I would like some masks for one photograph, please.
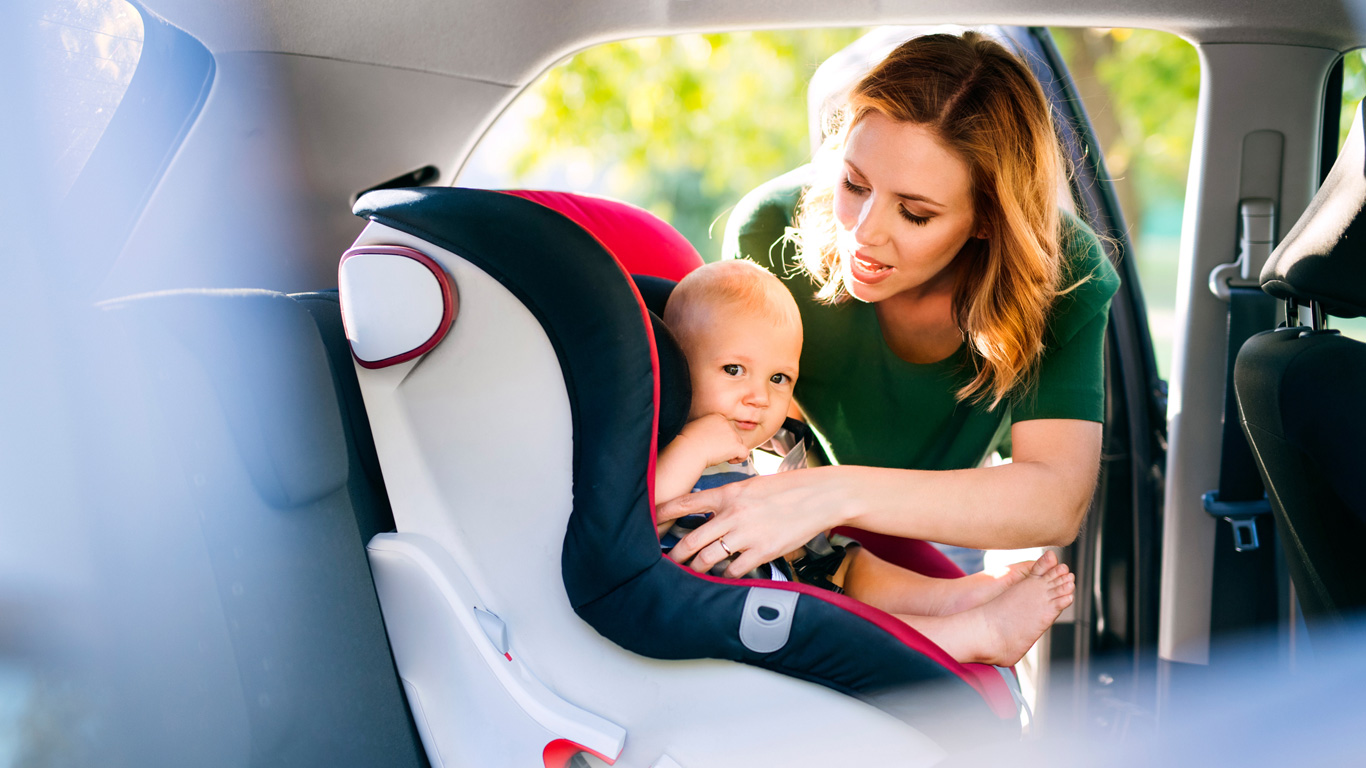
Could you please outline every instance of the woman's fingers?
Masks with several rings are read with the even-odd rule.
[[[727,566],[724,575],[729,578],[739,578],[770,559],[749,551],[732,550],[738,552],[739,556]]]
[[[686,535],[679,541],[669,553],[669,557],[679,563],[687,563],[700,555],[704,555],[706,549],[715,542],[726,534],[727,530],[721,526],[720,522],[714,517]],[[707,570],[726,555],[718,558],[713,558],[703,571]],[[722,549],[718,545],[715,549]]]
[[[694,558],[687,565],[698,573],[707,573],[717,564],[729,556],[719,541],[703,547]]]
[[[656,519],[661,524],[672,521],[690,514],[712,512],[716,512],[716,501],[727,486],[723,486],[718,488],[685,494],[656,507]]]

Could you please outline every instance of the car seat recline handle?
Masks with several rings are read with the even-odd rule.
[[[543,683],[511,646],[509,626],[487,605],[453,556],[432,539],[419,533],[380,533],[366,546],[394,656],[425,740],[437,744],[460,735],[457,726],[445,720],[454,710],[432,703],[445,692],[431,681],[459,679],[481,709],[507,717],[500,724],[501,735],[521,746],[542,747],[546,766],[561,766],[576,753],[586,751],[613,765],[623,750],[627,733],[620,725],[569,701]]]

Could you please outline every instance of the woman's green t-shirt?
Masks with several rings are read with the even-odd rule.
[[[1094,234],[1074,216],[1064,213],[1065,286],[1089,274],[1089,279],[1056,301],[1046,331],[1045,348],[1032,389],[1014,393],[992,412],[982,405],[956,401],[954,394],[973,377],[965,345],[944,361],[926,364],[907,363],[885,345],[873,306],[856,300],[828,306],[813,299],[818,286],[797,265],[793,245],[782,241],[809,173],[806,166],[771,181],[748,194],[733,211],[724,240],[724,258],[748,258],[782,278],[796,300],[804,325],[804,342],[795,396],[833,462],[842,464],[940,470],[976,467],[1000,444],[1012,422],[1053,418],[1103,421],[1105,409],[1103,348],[1109,303],[1120,282]]]

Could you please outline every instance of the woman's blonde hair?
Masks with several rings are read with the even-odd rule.
[[[953,307],[977,373],[956,395],[959,401],[986,402],[993,410],[1014,388],[1029,386],[1042,350],[1047,317],[1060,289],[1063,272],[1057,195],[1064,167],[1044,93],[1025,65],[1002,46],[975,32],[960,36],[937,34],[915,38],[900,45],[851,90],[846,108],[835,116],[817,163],[840,163],[849,130],[872,111],[892,120],[924,126],[968,165],[976,230],[985,239],[972,239],[959,255]],[[821,287],[816,297],[832,304],[848,297],[840,272],[833,201],[838,173],[832,166],[803,194],[791,237],[797,245],[800,262]]]

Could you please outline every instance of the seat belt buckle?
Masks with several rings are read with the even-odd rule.
[[[1218,490],[1212,490],[1202,495],[1202,504],[1206,512],[1212,516],[1226,520],[1232,525],[1235,552],[1255,551],[1260,547],[1255,524],[1257,516],[1271,513],[1269,500],[1265,498],[1241,501],[1220,501]]]

